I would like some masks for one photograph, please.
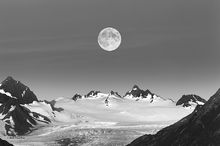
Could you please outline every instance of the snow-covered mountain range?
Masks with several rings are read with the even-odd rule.
[[[109,93],[103,93],[100,91],[95,91],[93,90],[89,92],[89,93],[85,95],[76,94],[71,98],[75,101],[80,100],[78,99],[93,98],[98,98],[105,97],[107,100],[110,97],[120,98],[126,100],[131,100],[149,103],[162,103],[166,102],[169,103],[174,103],[174,101],[170,99],[166,99],[157,95],[153,93],[149,90],[144,90],[140,89],[137,85],[134,85],[130,91],[126,92],[124,96],[122,96],[117,92],[111,90]]]
[[[22,135],[27,134],[40,127],[53,124],[58,122],[62,122],[64,123],[69,122],[73,124],[88,123],[92,124],[103,123],[111,124],[116,123],[127,122],[172,121],[176,121],[182,117],[190,113],[193,110],[188,110],[181,106],[176,106],[176,103],[170,99],[163,98],[153,93],[149,90],[142,90],[136,85],[123,96],[114,91],[110,91],[109,93],[103,93],[99,91],[92,91],[85,95],[75,94],[71,99],[65,98],[61,98],[51,101],[40,101],[34,93],[25,85],[11,77],[7,77],[0,85],[0,118],[5,124],[5,135]]]

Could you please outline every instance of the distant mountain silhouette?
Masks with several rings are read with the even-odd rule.
[[[197,95],[191,94],[189,95],[184,95],[177,101],[176,105],[183,105],[181,106],[186,107],[194,105],[203,105],[206,101],[206,100]]]
[[[145,135],[138,138],[129,144],[128,146],[219,146],[220,144],[220,89],[203,105],[198,105],[192,113],[174,124],[163,129],[158,132],[154,135]]]

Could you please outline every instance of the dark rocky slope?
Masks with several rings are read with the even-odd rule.
[[[199,105],[196,108],[192,113],[174,124],[163,129],[154,135],[145,135],[138,138],[129,144],[128,146],[219,146],[220,144],[220,88],[203,106]]]

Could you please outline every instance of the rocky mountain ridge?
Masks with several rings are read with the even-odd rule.
[[[184,107],[194,106],[199,105],[204,105],[206,102],[206,100],[197,95],[191,94],[187,94],[189,95],[184,95],[177,101],[176,105],[180,105]]]

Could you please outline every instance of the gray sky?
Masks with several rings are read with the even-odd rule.
[[[164,97],[176,99],[181,97],[182,94],[195,93],[207,99],[211,95],[220,87],[220,59],[219,36],[220,32],[219,25],[219,0],[110,0],[16,0],[0,0],[0,79],[3,80],[10,75],[28,85],[37,95],[41,99],[46,98],[50,99],[62,96],[67,97],[71,97],[76,93],[84,94],[93,89],[105,92],[113,90],[123,94],[135,84],[139,85],[142,89],[148,89]],[[110,26],[119,30],[122,36],[122,44],[115,52],[106,52],[99,47],[97,41],[97,37],[100,30]]]

